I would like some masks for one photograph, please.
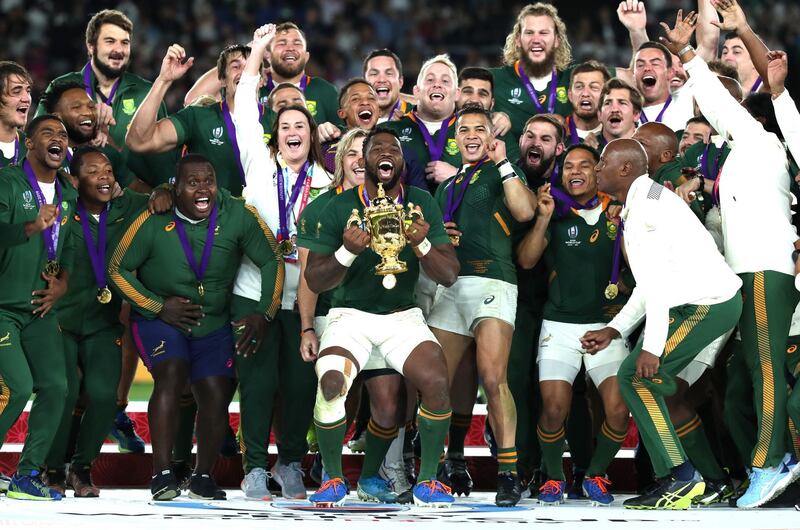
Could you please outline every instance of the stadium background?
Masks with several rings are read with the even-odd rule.
[[[84,41],[85,27],[90,15],[104,8],[119,8],[135,22],[130,71],[151,80],[157,76],[164,53],[170,44],[179,42],[196,61],[189,73],[172,87],[165,101],[171,113],[180,109],[185,92],[203,72],[215,65],[218,53],[226,44],[249,42],[254,28],[268,22],[294,20],[306,32],[311,58],[306,71],[340,85],[353,76],[361,76],[362,58],[375,48],[388,47],[402,58],[405,74],[404,91],[410,92],[422,61],[437,53],[448,52],[459,67],[499,65],[503,42],[518,12],[528,2],[487,0],[439,1],[417,0],[326,0],[322,1],[224,0],[124,0],[120,2],[40,0],[34,3],[26,0],[0,0],[0,56],[26,65],[34,80],[34,103],[52,78],[81,68],[87,60]],[[626,65],[631,55],[627,32],[616,16],[617,0],[563,0],[554,2],[566,24],[575,62],[593,58],[611,65]],[[800,82],[800,1],[742,0],[751,25],[771,49],[784,49],[790,56],[788,87],[798,101]],[[674,22],[676,9],[697,6],[692,0],[651,0],[646,3],[648,14],[648,33],[652,39],[662,34],[658,21]],[[149,376],[141,366],[131,399],[148,399],[150,390]]]

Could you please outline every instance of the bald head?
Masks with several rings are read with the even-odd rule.
[[[673,160],[677,154],[678,150],[678,143],[677,138],[673,130],[661,123],[653,122],[648,122],[639,127],[631,138],[637,141],[643,146],[648,158],[648,171],[652,174],[665,164]]]
[[[619,200],[624,201],[628,190],[635,179],[648,172],[648,157],[642,145],[634,139],[617,139],[607,144],[600,157],[600,161],[596,167],[598,189],[613,196]]]
[[[737,80],[727,76],[719,75],[718,78],[722,84],[731,95],[737,101],[741,103],[744,98],[744,94],[743,89],[741,85]]]

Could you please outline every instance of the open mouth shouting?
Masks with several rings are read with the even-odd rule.
[[[645,74],[642,78],[642,85],[646,88],[652,88],[656,86],[657,80],[655,76],[651,74]]]
[[[372,123],[372,119],[374,115],[374,111],[370,108],[363,108],[357,113],[357,117],[359,122],[363,127],[367,128],[371,128],[373,124]]]
[[[543,159],[543,151],[538,147],[535,146],[528,149],[526,153],[526,160],[528,165],[532,167],[536,167],[540,165]]]
[[[594,107],[593,102],[591,98],[580,98],[578,106],[579,110],[585,113],[590,113],[595,111]]]
[[[302,149],[302,139],[298,136],[289,136],[286,141],[286,145],[289,153],[293,155],[299,155]]]
[[[446,98],[446,97],[444,93],[439,91],[435,91],[430,93],[429,97],[430,101],[435,102],[433,103],[444,102]]]
[[[210,197],[206,195],[199,195],[195,197],[194,204],[195,208],[200,212],[207,212],[209,209],[211,204]]]
[[[27,119],[27,115],[30,108],[28,104],[17,106],[16,110],[16,114],[17,118],[21,123],[25,123]]]
[[[465,152],[472,157],[478,155],[480,152],[482,144],[479,142],[469,142],[464,145]]]
[[[381,181],[390,181],[394,174],[394,162],[389,159],[384,159],[379,161],[377,166],[378,172],[378,176]]]
[[[622,124],[623,120],[622,116],[618,113],[614,113],[609,117],[608,122],[609,126],[612,128],[617,128]]]
[[[388,85],[373,85],[376,92],[378,99],[381,100],[389,98],[391,94],[391,86],[387,84]]]
[[[50,160],[59,164],[63,161],[65,154],[65,150],[63,145],[57,142],[51,142],[47,148],[47,158]]]

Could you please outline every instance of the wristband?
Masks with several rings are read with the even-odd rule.
[[[420,252],[420,257],[424,257],[431,250],[432,246],[430,242],[427,237],[414,248]]]
[[[353,253],[346,249],[344,245],[342,245],[335,251],[334,255],[336,259],[342,266],[346,267],[350,267],[357,257],[357,255]]]
[[[310,331],[315,332],[315,328],[311,327],[303,329],[300,333],[300,334],[301,339],[304,335],[306,333]]]
[[[686,53],[690,51],[694,51],[694,48],[690,45],[692,44],[688,44],[677,53],[678,57],[681,57]]]

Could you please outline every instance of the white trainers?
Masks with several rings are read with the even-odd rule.
[[[268,479],[272,475],[262,468],[254,468],[245,476],[241,484],[242,490],[247,498],[257,499],[267,501],[271,501],[272,497],[268,487]]]
[[[288,499],[307,499],[307,494],[303,480],[304,476],[304,472],[300,462],[291,462],[285,465],[278,459],[271,470],[273,479],[281,486],[282,496]]]

